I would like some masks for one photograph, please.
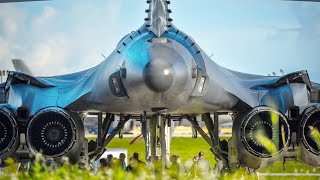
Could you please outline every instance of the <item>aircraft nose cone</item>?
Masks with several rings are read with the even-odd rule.
[[[143,76],[145,82],[148,87],[153,91],[158,93],[162,93],[168,91],[172,85],[173,84],[174,74],[172,66],[170,63],[158,60],[153,60],[146,65],[144,69]]]

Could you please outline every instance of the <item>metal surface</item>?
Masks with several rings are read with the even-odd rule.
[[[102,139],[104,131],[102,128],[102,114],[101,112],[97,114],[98,118],[98,127],[97,142],[98,146],[101,146],[102,144]]]
[[[145,160],[148,161],[149,159],[150,153],[151,155],[150,150],[150,144],[151,146],[150,141],[150,122],[151,121],[147,120],[147,115],[145,111],[142,116],[141,127],[141,132],[143,135],[145,141],[146,147],[146,155]]]
[[[302,117],[300,123],[298,135],[298,143],[301,150],[301,152],[300,150],[301,155],[300,157],[302,162],[312,166],[319,166],[320,164],[320,159],[319,154],[320,156],[319,142],[318,135],[319,131],[318,130],[320,126],[320,105],[316,104],[308,108],[303,112]]]
[[[164,172],[166,167],[167,161],[167,155],[166,140],[166,136],[168,135],[165,130],[166,128],[166,119],[161,116],[161,114],[158,114],[158,121],[159,119],[161,123],[160,130],[160,134],[161,150],[161,155],[162,167],[162,171]]]
[[[148,18],[146,19],[149,27],[149,30],[154,33],[157,37],[160,37],[169,27],[171,23],[170,22],[169,17],[170,11],[168,8],[168,4],[170,4],[170,0],[152,0],[148,1],[149,3],[149,9],[147,10],[148,14]]]
[[[18,72],[24,73],[27,74],[32,75],[32,73],[28,66],[26,66],[26,64],[20,59],[12,59],[12,63],[14,67],[14,69]]]
[[[256,108],[270,107],[281,114],[285,114],[293,106],[299,107],[302,113],[310,104],[310,91],[312,84],[306,71],[301,71],[278,77],[263,76],[241,73],[221,67],[210,58],[191,37],[173,25],[169,16],[168,1],[162,0],[150,0],[148,14],[147,22],[138,29],[122,38],[113,52],[103,61],[98,65],[90,69],[71,74],[51,77],[37,77],[17,72],[11,72],[8,77],[6,83],[0,84],[1,94],[5,96],[5,102],[0,105],[9,109],[17,120],[18,125],[23,126],[40,112],[45,109],[51,108],[75,114],[89,112],[108,113],[109,115],[103,123],[99,117],[99,143],[91,157],[95,158],[102,154],[106,145],[119,133],[131,115],[138,116],[142,115],[146,129],[146,142],[152,158],[152,162],[155,162],[157,139],[157,114],[169,115],[181,117],[185,116],[212,148],[213,153],[227,165],[227,159],[222,155],[222,151],[219,146],[217,118],[219,112],[231,112],[238,116],[235,121],[234,131],[236,138],[241,136],[240,129],[244,127],[243,120],[247,116],[245,112],[249,112]],[[268,160],[256,156],[247,150],[244,154],[238,153],[238,157],[247,158],[245,165],[255,168],[269,165],[280,158],[277,155]],[[200,127],[198,123],[192,119],[197,115],[206,113],[216,113],[214,122],[207,121],[207,126],[214,129],[209,129],[210,138]],[[124,118],[108,137],[106,133],[110,126],[111,116],[122,114]],[[241,139],[237,139],[235,146],[243,146]],[[164,136],[163,128],[160,135]]]
[[[84,138],[84,129],[83,124],[78,114],[74,113],[55,107],[51,107],[42,110],[38,112],[35,116],[34,115],[28,124],[26,138],[27,136],[27,143],[30,148],[32,154],[42,153],[45,157],[50,158],[59,159],[64,156],[69,158],[70,162],[75,163],[79,161],[79,156],[81,152],[83,146]]]
[[[217,113],[214,113],[214,117],[213,124],[214,122],[213,135],[213,139],[214,145],[219,146],[220,141],[219,136],[219,113],[215,112]],[[211,117],[210,118],[211,120]]]
[[[211,138],[204,132],[202,128],[200,128],[198,122],[193,120],[193,117],[191,116],[187,116],[186,118],[193,126],[193,128],[197,130],[208,144],[210,145],[211,149],[211,150],[217,159],[222,160],[225,166],[228,166],[228,164],[227,160],[223,157],[221,149],[213,143],[213,139],[209,139]]]
[[[17,148],[19,144],[17,123],[12,113],[8,108],[1,106],[0,107],[0,159],[4,159],[8,157],[14,153]]]
[[[120,121],[117,126],[109,135],[104,138],[102,143],[101,146],[97,146],[95,152],[92,156],[91,161],[93,161],[99,159],[102,154],[104,153],[105,149],[105,148],[111,141],[123,128],[125,123],[130,120],[130,116],[125,116],[123,121]],[[105,131],[107,132],[109,128]]]
[[[145,111],[149,111],[153,108],[167,108],[167,113],[174,114],[203,113],[221,110],[231,111],[239,109],[236,105],[241,102],[253,107],[261,105],[274,104],[284,113],[293,103],[293,92],[288,83],[278,87],[264,87],[271,81],[279,78],[244,74],[225,69],[214,63],[202,50],[198,55],[201,55],[204,61],[206,72],[202,71],[199,66],[204,63],[199,61],[198,78],[192,78],[192,69],[194,62],[199,60],[194,58],[196,53],[187,49],[187,44],[181,44],[179,39],[168,39],[166,43],[149,41],[155,38],[144,26],[139,29],[140,34],[135,32],[130,35],[133,39],[129,37],[125,38],[126,46],[120,47],[98,66],[85,71],[68,75],[52,77],[42,77],[36,78],[16,73],[9,75],[7,85],[9,92],[8,104],[15,110],[21,106],[28,107],[31,115],[43,108],[50,106],[57,106],[75,111],[96,111],[141,114]],[[121,68],[126,69],[126,75],[116,80],[119,88],[119,93],[124,92],[120,97],[112,89],[115,85],[108,80],[110,76],[120,71],[119,66],[126,65]],[[199,88],[201,77],[206,77],[202,93],[195,93]],[[308,90],[301,86],[293,90],[307,96]],[[163,38],[168,35],[173,35],[168,32],[163,34]],[[152,66],[161,67],[157,69]],[[177,34],[176,38],[181,38]],[[298,103],[294,105],[303,105]],[[117,53],[120,49],[121,53]]]
[[[148,120],[150,121],[150,148],[151,162],[154,163],[156,162],[156,158],[157,154],[156,156],[157,142],[157,132],[156,134],[157,126],[157,120],[155,116],[153,116],[152,119]]]
[[[248,167],[255,169],[263,168],[272,165],[276,161],[281,159],[290,142],[290,129],[288,124],[287,119],[282,113],[277,110],[267,107],[261,106],[247,112],[243,112],[237,117],[233,126],[232,135],[235,139],[237,146],[238,161]],[[263,140],[260,140],[262,136]]]

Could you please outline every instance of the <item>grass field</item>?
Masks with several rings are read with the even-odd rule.
[[[40,180],[45,179],[49,180],[62,179],[88,179],[92,180],[109,179],[141,179],[139,175],[122,171],[116,169],[112,172],[108,171],[98,171],[96,174],[89,170],[83,170],[77,166],[63,166],[54,171],[50,170],[51,169],[45,170],[49,167],[44,166],[37,162],[28,173],[23,171],[18,174],[15,174],[16,164],[6,168],[4,173],[0,171],[0,180],[19,179],[33,180],[36,179]],[[265,169],[259,170],[259,179],[262,180],[270,179],[285,180],[301,180],[320,179],[320,178],[311,174],[320,174],[320,168],[311,167],[297,162],[287,162],[284,167],[282,162],[278,162],[273,165]],[[182,159],[182,163],[198,154],[199,151],[204,151],[205,155],[205,158],[209,160],[214,167],[215,164],[214,157],[210,150],[209,145],[205,142],[203,138],[199,138],[195,139],[186,137],[173,137],[171,144],[171,154],[179,155]],[[144,160],[145,154],[145,146],[143,138],[133,143],[135,144],[129,145],[133,138],[122,138],[124,139],[114,138],[106,148],[124,148],[128,150],[128,157],[132,156],[134,152],[138,152],[140,154],[141,160]],[[221,179],[223,180],[254,179],[255,177],[249,176],[243,168],[227,176],[222,176]],[[142,179],[157,179],[161,177],[154,177],[153,174],[145,176]],[[170,179],[166,176],[161,179]]]
[[[204,151],[206,159],[207,158],[213,164],[215,164],[214,157],[210,150],[210,146],[206,144],[206,143],[203,138],[196,138],[198,139],[179,137],[180,138],[174,137],[173,138],[171,142],[171,154],[177,155],[181,156],[182,163],[189,159],[191,159],[199,153],[199,151]],[[128,157],[132,156],[133,152],[137,152],[139,153],[142,160],[144,160],[145,154],[145,144],[143,139],[141,139],[137,141],[132,145],[128,144],[132,141],[133,138],[123,138],[122,140],[118,138],[114,138],[107,147],[108,148],[123,148],[128,149]]]
[[[195,139],[186,137],[173,137],[171,144],[171,154],[179,155],[182,159],[182,163],[198,154],[199,151],[204,151],[206,157],[212,164],[214,167],[215,163],[214,157],[210,150],[210,146],[207,144],[203,138],[199,138]],[[320,173],[320,168],[313,167],[296,162],[287,162],[284,166],[282,162],[278,162],[273,165],[265,169],[259,170],[259,172],[264,173]],[[145,156],[145,145],[143,139],[137,141],[132,145],[129,144],[133,138],[122,138],[124,139],[114,138],[106,148],[124,148],[128,149],[128,156],[130,157],[134,152],[138,152],[143,160]],[[277,177],[277,179],[297,179],[297,178],[287,177]],[[320,177],[316,177],[316,179],[320,179]],[[310,177],[307,178],[310,179]]]

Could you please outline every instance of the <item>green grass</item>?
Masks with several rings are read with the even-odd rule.
[[[199,151],[204,151],[206,157],[212,164],[214,166],[216,162],[214,159],[214,156],[210,150],[210,146],[207,144],[203,138],[198,138],[196,139],[184,137],[173,137],[171,143],[171,154],[179,155],[182,159],[182,163],[189,159],[191,159],[196,155],[197,155]],[[273,165],[267,168],[259,170],[259,172],[285,173],[320,173],[320,168],[313,167],[297,162],[288,161],[283,167],[283,162],[277,162]],[[138,152],[143,160],[145,156],[145,145],[143,139],[136,141],[132,146],[128,143],[134,138],[122,138],[124,139],[114,138],[106,148],[123,148],[128,149],[128,156],[130,157],[134,152]]]
[[[195,139],[191,138],[175,138],[174,136],[171,142],[171,155],[178,155],[180,156],[183,163],[187,160],[192,158],[197,155],[198,155],[199,151],[203,151],[205,153],[205,157],[213,164],[217,163],[214,161],[214,157],[210,150],[210,146],[205,142],[203,138],[199,138]],[[143,139],[141,139],[137,141],[132,145],[128,144],[132,141],[133,138],[123,138],[122,140],[118,138],[114,138],[107,147],[108,148],[123,148],[128,149],[128,157],[132,156],[134,152],[138,152],[142,160],[145,160],[145,144]]]
[[[286,162],[284,166],[283,163],[284,162],[277,162],[271,166],[267,168],[261,170],[258,172],[264,172],[281,173],[320,173],[320,168],[316,167],[314,167],[304,164],[297,162],[289,161],[291,162]]]
[[[63,179],[82,179],[84,180],[88,179],[92,180],[109,179],[126,179],[130,180],[139,179],[157,179],[161,177],[154,177],[150,171],[144,171],[144,174],[135,174],[124,172],[118,169],[115,169],[111,172],[107,170],[98,171],[98,174],[94,174],[92,171],[86,170],[80,170],[87,167],[80,168],[76,166],[71,166],[67,164],[53,171],[52,168],[44,166],[39,163],[36,163],[29,172],[20,172],[17,176],[12,169],[12,171],[6,168],[6,170],[13,173],[0,172],[0,180],[19,179],[36,179],[40,180],[44,179],[48,180]],[[171,142],[171,154],[182,156],[182,163],[198,154],[199,151],[204,151],[206,160],[207,159],[212,163],[213,167],[216,163],[213,155],[210,151],[209,145],[205,142],[203,138],[191,139],[193,138],[173,138]],[[273,165],[265,169],[259,170],[260,173],[270,172],[273,173],[320,173],[320,168],[311,167],[297,162],[286,162],[284,171],[282,162],[278,162]],[[129,144],[133,138],[122,138],[124,139],[114,138],[106,148],[124,148],[128,150],[128,156],[130,157],[134,152],[138,152],[143,160],[145,156],[145,145],[143,139],[137,141],[132,145]],[[242,168],[233,174],[229,174],[229,176],[222,176],[221,180],[238,179],[254,179],[254,177],[249,176],[244,168]],[[292,179],[299,180],[320,179],[319,177],[306,176],[304,177],[291,177],[293,176],[286,177],[280,176],[274,177],[259,177],[263,180],[268,179],[275,179],[279,180]],[[169,179],[168,175],[160,178],[163,179]]]

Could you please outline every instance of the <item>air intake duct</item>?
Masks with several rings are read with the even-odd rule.
[[[299,145],[301,149],[301,161],[312,166],[320,166],[320,132],[319,134],[320,126],[320,104],[316,104],[308,108],[302,113],[301,117],[299,133]]]
[[[64,156],[69,158],[71,163],[76,163],[79,159],[80,154],[82,150],[84,139],[84,127],[82,121],[77,113],[71,112],[55,107],[51,108],[47,108],[37,113],[30,121],[27,130],[27,141],[29,146],[31,150],[34,154],[40,153],[46,157],[49,158],[59,159]]]
[[[19,142],[18,135],[18,129],[16,121],[12,114],[12,113],[8,108],[1,106],[0,107],[0,159],[4,159],[8,157],[13,154],[16,150],[18,146]]]
[[[233,127],[233,137],[236,138],[238,156],[239,162],[249,167],[255,169],[266,167],[270,165],[278,159],[281,155],[288,145],[290,136],[290,130],[289,125],[285,116],[280,112],[274,109],[267,107],[257,107],[250,111],[239,115],[236,120]]]

